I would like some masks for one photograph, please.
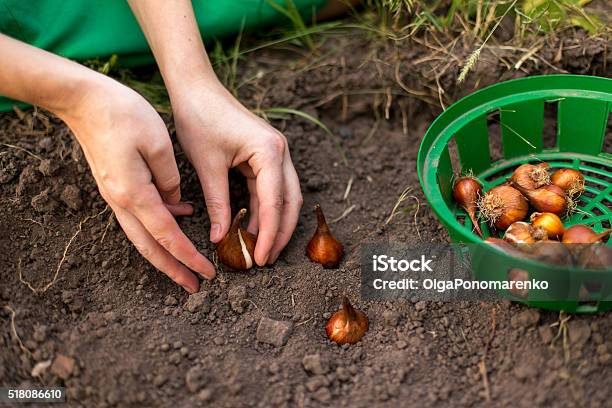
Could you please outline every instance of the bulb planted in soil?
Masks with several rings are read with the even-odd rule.
[[[329,339],[339,344],[353,344],[357,342],[364,336],[368,329],[369,325],[369,321],[365,313],[353,307],[346,295],[342,296],[342,308],[331,316],[326,326],[326,332]]]
[[[317,219],[317,228],[306,249],[306,254],[311,261],[321,264],[327,269],[337,268],[341,260],[343,253],[343,245],[333,236],[325,219],[321,206],[317,203],[314,207]]]

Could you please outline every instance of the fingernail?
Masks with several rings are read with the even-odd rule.
[[[210,239],[212,242],[216,242],[222,238],[220,235],[221,235],[221,225],[217,223],[215,223],[211,225]]]
[[[185,285],[187,286],[183,286],[185,290],[189,292],[191,294],[197,293],[199,288],[190,286]]]

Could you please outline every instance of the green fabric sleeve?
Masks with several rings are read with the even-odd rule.
[[[106,58],[113,54],[118,54],[121,66],[133,66],[149,64],[154,61],[145,38],[126,0],[0,0],[0,32],[35,46],[74,60],[81,61],[96,58]],[[244,21],[244,30],[250,30],[265,28],[277,23],[284,23],[288,20],[268,4],[270,0],[193,0],[193,6],[200,30],[205,40],[224,37],[237,33]],[[293,0],[305,20],[309,22],[314,12],[325,4],[328,0]],[[0,111],[10,110],[16,102],[0,97]],[[284,7],[284,0],[272,0]]]

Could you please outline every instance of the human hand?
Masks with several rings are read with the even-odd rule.
[[[157,113],[139,94],[111,79],[101,76],[86,88],[75,109],[59,115],[69,126],[80,143],[102,195],[112,209],[127,236],[142,255],[157,268],[190,293],[198,292],[199,282],[192,270],[208,280],[215,276],[215,267],[196,248],[181,230],[173,216],[190,215],[193,211],[191,205],[180,201],[180,177],[174,155],[171,141],[164,123]]]
[[[231,214],[229,196],[228,169],[236,167],[247,179],[247,184],[250,195],[250,215],[248,231],[258,236],[255,252],[255,262],[261,266],[275,262],[281,251],[289,241],[296,226],[303,200],[297,174],[292,163],[286,139],[282,134],[242,105],[218,82],[206,80],[194,83],[174,92],[172,102],[178,139],[198,174],[203,190],[211,225],[210,238],[212,242],[218,243],[229,230]]]

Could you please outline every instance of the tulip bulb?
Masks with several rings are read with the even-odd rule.
[[[541,163],[537,165],[523,164],[517,168],[509,179],[510,182],[523,188],[530,190],[536,189],[545,185],[550,184],[550,177],[547,170],[549,166],[547,163]]]
[[[570,199],[568,198],[563,190],[555,185],[548,185],[532,190],[527,189],[515,184],[514,185],[529,201],[535,209],[541,212],[549,212],[558,215],[564,215],[573,205]]]
[[[600,269],[612,271],[612,248],[602,244],[596,244],[594,245],[590,245],[582,251],[579,256],[578,263],[582,267],[590,269]]]
[[[540,228],[535,228],[527,222],[517,221],[509,226],[504,235],[504,240],[513,244],[530,244],[547,239],[547,232]]]
[[[551,182],[562,189],[571,197],[576,197],[580,195],[584,190],[585,186],[585,179],[583,175],[580,171],[574,169],[566,168],[562,168],[553,173],[551,178]]]
[[[238,270],[249,270],[254,264],[254,253],[257,237],[240,227],[241,221],[247,211],[246,209],[241,209],[234,218],[229,231],[217,246],[217,254],[220,261],[228,267]]]
[[[317,228],[306,249],[306,254],[311,261],[321,264],[325,269],[337,268],[341,260],[343,253],[343,246],[332,234],[326,221],[320,205],[318,203],[313,207],[317,217]]]
[[[539,213],[537,212],[532,214],[530,218],[531,222],[534,227],[543,229],[547,234],[549,238],[554,239],[560,239],[563,235],[564,231],[564,227],[563,223],[559,217],[555,214],[548,212]]]
[[[352,306],[347,296],[342,296],[342,308],[333,314],[328,321],[326,325],[326,332],[329,339],[339,344],[353,344],[357,342],[364,336],[368,329],[369,324],[368,317],[361,311]]]
[[[480,226],[476,217],[477,202],[481,195],[482,191],[482,185],[474,178],[466,176],[458,179],[456,181],[453,188],[453,195],[455,200],[467,213],[472,223],[477,234],[482,238],[483,236]]]
[[[489,190],[482,198],[478,204],[481,213],[488,223],[500,229],[506,229],[514,222],[523,220],[526,216],[528,211],[528,203],[524,196],[516,189],[507,185],[500,185]]]
[[[564,231],[562,242],[568,244],[590,244],[601,243],[608,236],[609,236],[612,230],[609,229],[599,234],[595,232],[590,228],[584,225],[579,225],[579,224],[570,227]]]

